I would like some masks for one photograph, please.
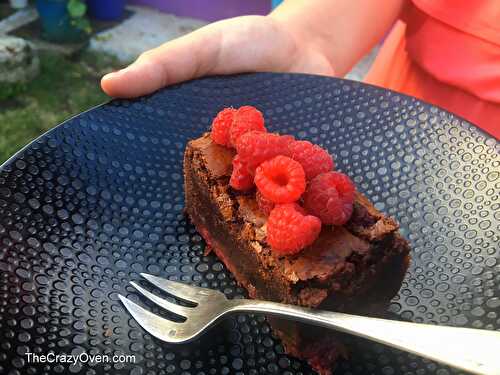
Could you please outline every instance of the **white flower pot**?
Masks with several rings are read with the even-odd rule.
[[[12,8],[17,9],[19,9],[27,7],[28,4],[28,0],[10,0],[10,4]]]

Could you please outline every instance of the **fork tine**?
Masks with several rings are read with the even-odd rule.
[[[190,337],[183,336],[183,323],[177,323],[160,317],[146,310],[120,294],[118,296],[125,307],[142,328],[155,337],[161,340],[172,343],[179,343],[188,340]]]
[[[172,281],[145,273],[140,273],[141,276],[160,289],[176,297],[184,300],[188,302],[198,303],[203,301],[207,297],[214,296],[218,292],[210,289],[193,286],[185,284],[178,282]]]
[[[189,313],[191,308],[185,307],[168,301],[164,299],[159,297],[143,288],[134,282],[130,280],[130,284],[139,292],[148,299],[156,304],[161,307],[180,316],[186,317]]]

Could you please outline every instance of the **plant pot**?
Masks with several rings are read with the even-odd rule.
[[[87,4],[89,11],[90,15],[95,18],[102,20],[108,20],[108,21],[120,19],[123,14],[125,6],[125,0],[87,0]]]
[[[21,9],[27,7],[28,4],[28,0],[10,0],[10,6],[14,9]]]
[[[85,40],[86,36],[84,32],[71,24],[71,20],[67,10],[67,0],[36,0],[36,7],[39,14],[42,26],[42,37],[47,40],[54,42],[65,43],[77,42]]]

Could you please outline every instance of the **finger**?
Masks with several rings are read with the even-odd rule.
[[[220,45],[220,34],[218,26],[213,24],[180,38],[164,44],[159,47],[142,54],[135,62],[128,67],[117,72],[111,73],[102,78],[101,85],[104,91],[109,95],[115,97],[135,97],[150,93],[162,87],[201,76],[208,73],[217,62]]]
[[[134,97],[150,93],[164,86],[210,74],[227,74],[243,72],[268,71],[289,71],[298,58],[296,44],[285,28],[266,16],[244,16],[214,23],[185,36],[167,43],[155,49],[142,54],[131,66],[119,72],[105,76],[102,81],[103,90],[111,96],[122,97]]]

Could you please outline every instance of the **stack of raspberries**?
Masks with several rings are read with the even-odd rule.
[[[210,136],[215,143],[235,149],[236,154],[232,161],[233,168],[230,183],[232,188],[241,191],[257,188],[256,197],[260,210],[268,216],[267,227],[267,240],[273,251],[284,255],[295,254],[314,242],[321,230],[321,225],[342,225],[348,221],[353,211],[355,187],[350,178],[344,174],[336,171],[332,156],[324,149],[308,141],[296,140],[293,136],[270,133],[266,129],[262,113],[253,106],[243,106],[237,109],[226,108],[219,112],[213,121]]]

